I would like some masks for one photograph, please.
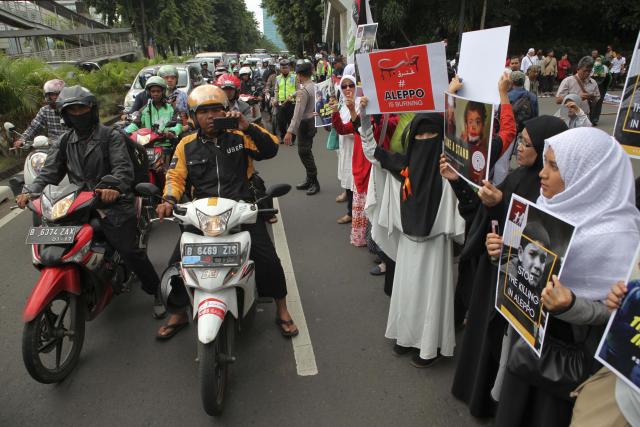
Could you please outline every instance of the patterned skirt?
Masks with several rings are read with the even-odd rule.
[[[353,195],[352,222],[351,235],[350,241],[353,246],[360,247],[367,246],[366,236],[366,232],[368,221],[364,211],[364,209],[366,202],[366,193],[360,193],[354,190]]]

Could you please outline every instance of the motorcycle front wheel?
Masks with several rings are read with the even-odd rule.
[[[25,366],[30,375],[37,381],[43,383],[55,383],[63,381],[72,371],[77,364],[84,340],[85,328],[84,313],[80,296],[64,292],[58,295],[31,321],[26,324],[23,331],[22,344],[22,353]]]
[[[235,331],[233,316],[229,315],[225,319],[215,340],[207,344],[198,342],[199,371],[200,379],[201,397],[204,409],[207,414],[213,416],[221,415],[223,411],[226,388],[229,375],[230,358],[233,350],[233,342]]]

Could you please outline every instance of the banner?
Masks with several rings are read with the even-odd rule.
[[[369,100],[367,114],[414,112],[444,112],[444,93],[448,86],[444,42],[429,44],[355,55],[362,83],[363,93]]]
[[[350,17],[351,19],[348,36],[347,47],[347,62],[351,64],[355,62],[355,50],[357,30],[358,26],[364,24],[373,23],[372,16],[369,4],[369,0],[353,0]]]
[[[314,110],[317,115],[315,117],[315,127],[321,127],[331,125],[331,121],[332,111],[328,104],[330,99],[335,96],[335,86],[332,81],[329,79],[315,85],[315,106]]]
[[[627,76],[622,94],[622,98],[614,127],[614,136],[629,155],[635,158],[640,158],[640,35],[639,33],[633,52],[631,63],[627,70]]]
[[[568,251],[575,231],[575,226],[513,193],[503,234],[503,246],[499,261],[500,265],[497,283],[495,307],[528,344],[539,357],[543,345],[548,318],[548,314],[544,308],[541,299],[542,291],[553,275],[561,276],[563,262]]]
[[[596,353],[596,359],[606,366],[640,394],[640,269],[640,246],[639,244],[627,281],[627,292],[618,310],[611,316]]]
[[[445,132],[443,151],[448,163],[458,175],[476,188],[483,185],[481,180],[488,180],[492,138],[493,116],[493,104],[473,101],[452,94],[446,93]]]
[[[463,80],[463,86],[457,94],[466,98],[499,105],[500,101],[498,87],[498,82],[505,69],[505,59],[507,55],[510,31],[510,26],[494,28],[463,33],[461,42],[460,57],[458,64],[458,74]]]

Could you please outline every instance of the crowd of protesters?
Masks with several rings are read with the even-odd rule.
[[[354,66],[341,64],[332,73],[338,96],[329,103],[333,113],[331,124],[339,139],[337,178],[343,191],[335,200],[348,206],[336,222],[350,226],[349,242],[372,252],[376,264],[370,274],[384,276],[384,291],[391,299],[385,336],[393,341],[392,353],[397,357],[410,356],[410,363],[417,368],[427,368],[457,352],[457,366],[451,392],[477,417],[495,417],[496,426],[640,426],[640,396],[593,358],[611,311],[618,307],[627,287],[622,284],[640,238],[640,214],[635,205],[635,184],[630,160],[613,137],[596,128],[604,94],[612,85],[624,83],[625,58],[609,46],[604,56],[595,51],[571,65],[565,53],[556,59],[555,52],[530,49],[524,56],[514,55],[507,60],[505,73],[497,83],[500,99],[492,145],[490,181],[485,181],[478,191],[458,176],[448,164],[443,154],[444,122],[441,114],[366,115],[368,99],[360,94]],[[495,309],[497,261],[502,245],[502,237],[491,228],[492,220],[504,225],[511,195],[516,194],[574,222],[578,228],[560,281],[555,277],[543,290],[541,300],[550,316],[546,339],[582,352],[579,381],[564,383],[543,382],[535,374],[524,375],[515,368],[522,339]],[[559,109],[555,115],[540,115],[538,97],[554,97]],[[452,77],[448,91],[454,93],[464,85],[457,77]],[[505,160],[515,166],[499,172],[497,164]]]

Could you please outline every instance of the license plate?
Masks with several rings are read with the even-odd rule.
[[[210,244],[184,244],[182,252],[182,265],[185,267],[231,267],[237,266],[241,265],[240,243],[220,243]]]
[[[154,162],[156,157],[155,150],[154,148],[148,148],[146,151],[148,159],[149,162],[152,163]]]
[[[56,244],[65,245],[72,244],[77,233],[81,227],[79,226],[62,226],[58,227],[30,227],[26,240],[26,244]]]

